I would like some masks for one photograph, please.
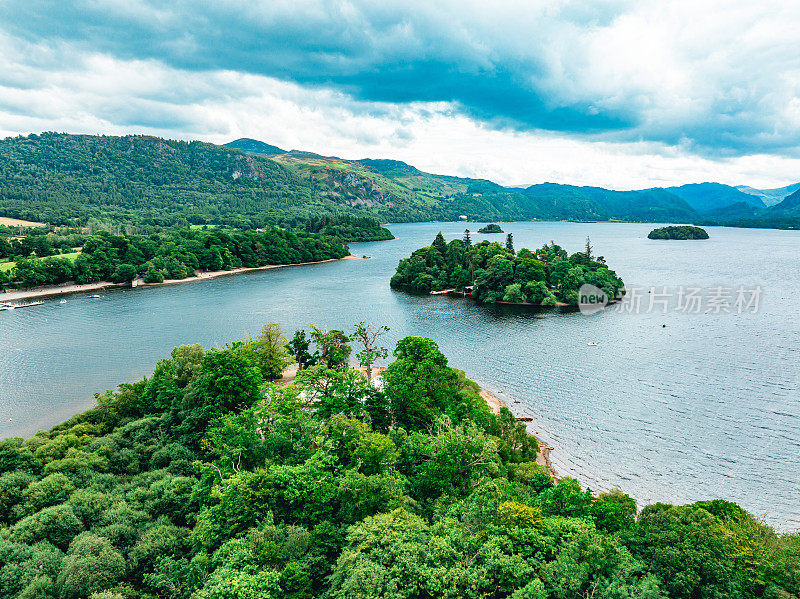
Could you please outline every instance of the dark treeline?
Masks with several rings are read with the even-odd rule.
[[[309,262],[344,257],[350,252],[340,239],[313,233],[295,232],[274,228],[265,231],[185,230],[167,230],[158,234],[146,235],[115,235],[102,231],[83,239],[80,253],[75,258],[53,255],[46,236],[31,236],[34,242],[21,241],[12,243],[28,243],[37,256],[17,257],[13,270],[0,274],[0,285],[12,285],[22,288],[73,281],[83,284],[99,281],[126,282],[142,275],[145,283],[156,283],[168,279],[179,279],[195,276],[196,271],[230,270],[234,268]],[[47,250],[40,257],[36,249],[44,246]]]
[[[293,358],[279,327],[268,324],[259,336],[206,352],[197,345],[177,347],[146,379],[98,396],[98,407],[26,440],[10,439],[0,442],[0,597],[52,599],[174,599],[449,598],[624,599],[796,599],[800,590],[800,536],[780,535],[733,503],[717,500],[679,506],[657,503],[637,512],[635,501],[618,490],[595,495],[572,479],[553,480],[545,468],[534,463],[539,447],[506,409],[494,416],[478,394],[478,387],[451,366],[431,339],[410,336],[399,341],[380,385],[347,366],[354,341],[359,362],[369,366],[380,353],[380,331],[361,324],[350,337],[341,331],[298,332],[290,345],[303,353],[305,366],[290,385],[270,383]]]
[[[409,258],[401,260],[391,280],[392,287],[422,293],[450,288],[460,290],[472,286],[472,297],[481,302],[488,303],[502,302],[553,305],[559,302],[574,305],[578,303],[578,291],[583,284],[591,284],[603,290],[609,298],[615,298],[624,293],[623,282],[606,264],[603,256],[595,257],[588,238],[584,251],[569,255],[564,249],[552,242],[533,252],[527,249],[513,250],[513,235],[508,234],[505,244],[485,241],[475,244],[471,242],[469,231],[465,231],[464,237],[447,243],[439,232],[432,245],[414,251]]]

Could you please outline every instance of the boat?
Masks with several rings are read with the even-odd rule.
[[[590,342],[586,345],[591,346],[597,346],[598,344],[594,342]]]
[[[90,296],[89,295],[90,299],[96,299],[102,297],[99,295],[95,294]]]
[[[66,299],[62,299],[59,303],[60,304],[66,304],[67,302],[67,300]]]

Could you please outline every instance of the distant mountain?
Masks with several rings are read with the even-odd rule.
[[[765,204],[760,197],[745,193],[734,187],[718,183],[708,183],[688,184],[677,187],[667,187],[667,191],[685,200],[693,209],[702,214],[707,214],[713,211],[741,202],[756,208],[764,208]]]
[[[685,201],[679,197],[662,189],[656,189],[637,191],[614,191],[597,187],[581,187],[549,183],[529,186],[520,192],[535,201],[540,210],[550,212],[555,218],[589,220],[629,220],[653,222],[691,222],[699,217],[698,213]]]
[[[783,187],[772,189],[757,189],[747,186],[736,186],[737,189],[743,192],[760,197],[767,206],[771,206],[778,203],[789,195],[800,189],[800,182]]]
[[[777,204],[769,208],[767,214],[771,217],[800,217],[800,189],[799,189],[788,196]]]
[[[267,156],[286,153],[286,151],[273,145],[268,144],[264,142],[248,138],[241,138],[234,141],[224,144],[224,146],[230,148],[253,154],[255,154]]]

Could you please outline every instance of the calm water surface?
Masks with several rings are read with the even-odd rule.
[[[718,497],[733,500],[784,529],[800,530],[800,329],[796,299],[800,284],[800,232],[709,228],[711,240],[700,242],[649,241],[645,238],[652,225],[591,223],[515,223],[502,226],[514,234],[516,247],[538,247],[552,239],[572,252],[582,249],[586,236],[630,287],[763,287],[757,314],[607,311],[593,316],[502,307],[481,307],[462,299],[411,296],[390,290],[387,283],[399,259],[429,242],[440,229],[449,240],[479,225],[456,222],[391,225],[397,241],[351,245],[352,253],[373,258],[288,268],[158,288],[103,292],[101,300],[75,294],[62,306],[55,300],[35,308],[0,313],[0,436],[31,435],[93,405],[92,394],[144,376],[176,345],[195,342],[209,348],[257,331],[265,322],[277,322],[290,331],[312,322],[330,328],[349,328],[360,320],[391,326],[391,342],[404,335],[432,336],[454,365],[505,399],[516,413],[534,418],[530,429],[557,449],[551,453],[556,469],[599,491],[619,486],[642,504],[658,500],[685,502]]]

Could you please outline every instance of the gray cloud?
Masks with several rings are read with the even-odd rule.
[[[659,142],[704,155],[734,156],[760,152],[794,154],[800,142],[800,113],[792,104],[800,91],[797,35],[785,25],[797,22],[800,13],[777,3],[749,7],[745,12],[719,5],[706,7],[651,1],[545,2],[497,3],[324,1],[288,2],[219,1],[200,5],[182,0],[167,3],[102,0],[54,3],[41,0],[7,0],[0,4],[0,30],[38,51],[21,58],[34,70],[78,65],[88,55],[108,55],[126,61],[153,61],[181,70],[200,73],[224,71],[265,76],[344,94],[332,98],[344,105],[352,101],[375,116],[390,114],[399,103],[448,102],[453,110],[499,130],[558,132],[584,139],[620,142]],[[227,90],[195,83],[192,89],[139,90],[136,95],[160,102],[195,102],[224,95]],[[16,87],[26,85],[23,75],[0,75]],[[137,122],[142,119],[132,114],[120,122]],[[154,121],[166,126],[169,114]]]

